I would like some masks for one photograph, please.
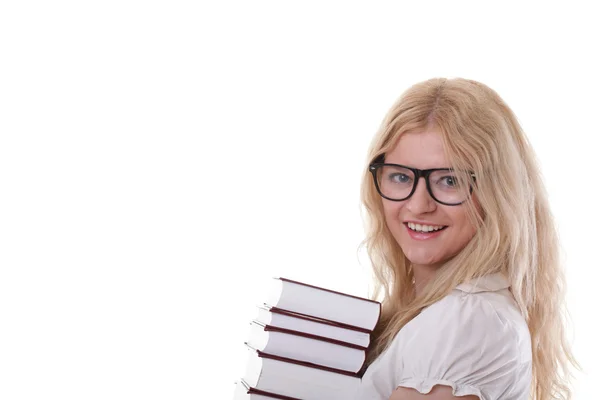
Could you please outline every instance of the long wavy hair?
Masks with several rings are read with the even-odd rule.
[[[369,364],[386,349],[402,327],[428,306],[448,295],[458,284],[490,273],[501,272],[510,280],[511,291],[522,314],[526,319],[531,337],[533,361],[532,400],[571,399],[569,384],[572,367],[579,368],[565,336],[564,318],[568,316],[564,302],[565,282],[557,232],[535,154],[513,112],[494,90],[474,80],[435,78],[417,84],[406,90],[386,115],[370,146],[361,185],[361,197],[366,236],[359,247],[366,247],[373,269],[375,288],[372,297],[382,302],[382,316],[374,332],[367,360]],[[445,263],[417,296],[413,286],[413,272],[409,261],[387,227],[384,216],[381,197],[377,192],[367,165],[393,149],[401,135],[435,126],[442,135],[445,154],[452,169],[473,171],[477,179],[474,190],[483,212],[477,212],[471,197],[464,205],[471,223],[477,228],[474,236],[460,252]]]

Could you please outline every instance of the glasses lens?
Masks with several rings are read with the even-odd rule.
[[[382,194],[386,197],[395,200],[401,200],[407,198],[411,193],[415,178],[414,173],[410,170],[405,168],[393,166],[382,166],[377,169],[377,177],[378,185]]]
[[[441,170],[437,171],[433,171],[429,177],[429,181],[433,197],[439,202],[450,204],[458,204],[463,202],[469,197],[470,193],[471,176],[470,173],[447,170]],[[410,169],[394,166],[385,165],[378,168],[376,173],[378,186],[382,195],[390,199],[397,200],[404,200],[409,196],[415,183],[415,175]]]
[[[466,200],[470,194],[470,174],[462,172],[440,170],[440,171],[433,171],[429,178],[431,190],[435,199],[443,203],[456,204],[460,203]]]

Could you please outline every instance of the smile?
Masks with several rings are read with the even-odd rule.
[[[448,226],[440,226],[426,225],[416,224],[411,222],[407,222],[406,225],[413,231],[426,233],[441,230],[446,228]]]
[[[439,229],[431,231],[426,232],[414,230],[406,224],[407,231],[410,237],[415,240],[426,240],[436,238],[436,237],[441,235],[443,231],[448,227],[446,226],[440,227]]]

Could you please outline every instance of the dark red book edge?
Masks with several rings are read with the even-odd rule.
[[[261,390],[250,386],[243,380],[242,381],[243,385],[247,391],[246,393],[249,394],[255,394],[267,397],[283,400],[300,400],[302,399],[282,395],[271,392]]]
[[[271,359],[303,366],[310,368],[322,370],[330,372],[344,375],[357,378],[361,378],[366,370],[366,363],[364,363],[360,370],[356,373],[335,368],[325,366],[318,364],[293,359],[285,357],[279,356],[264,352],[254,348],[247,343],[244,344],[251,349],[257,353],[258,357]]]
[[[266,324],[259,323],[258,325],[263,326],[265,331],[269,332],[270,331],[283,333],[298,336],[330,343],[366,352],[367,348],[353,343],[350,343],[339,340],[321,336],[308,333]]]
[[[284,309],[277,307],[270,306],[265,303],[265,304],[271,312],[280,314],[301,319],[307,320],[328,325],[347,329],[364,333],[371,334],[372,330],[367,329],[339,322],[326,319]]]

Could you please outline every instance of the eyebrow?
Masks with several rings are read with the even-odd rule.
[[[405,166],[410,168],[419,169],[417,167],[402,163],[398,162],[395,162],[385,161],[385,154],[381,154],[373,160],[373,163],[382,163],[387,164],[400,165]],[[453,170],[453,168],[449,166],[445,166],[443,167],[436,167],[424,169],[422,170],[446,169],[451,170]]]
[[[392,162],[384,161],[386,162],[382,161],[380,163],[395,165],[399,165],[411,168],[422,170],[438,170],[436,169],[445,170],[452,170],[453,168],[449,166],[437,167],[427,168],[423,169],[419,168],[418,167],[403,163]]]

